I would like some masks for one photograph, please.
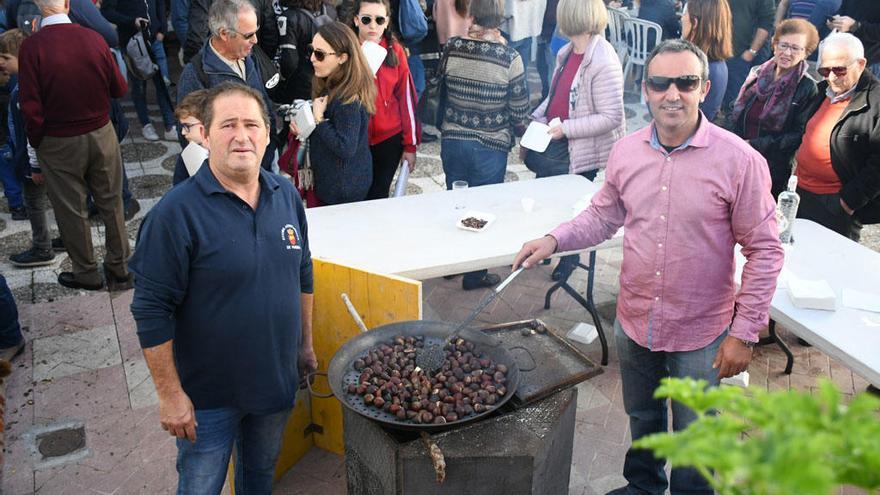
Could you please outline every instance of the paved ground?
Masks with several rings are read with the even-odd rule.
[[[16,361],[8,389],[7,440],[1,493],[13,495],[34,493],[55,494],[149,494],[172,493],[176,484],[175,445],[159,427],[155,392],[138,345],[129,306],[132,294],[87,293],[63,289],[54,282],[59,271],[70,268],[65,254],[52,266],[31,270],[14,269],[4,260],[29,246],[27,222],[12,222],[7,213],[0,211],[0,267],[17,296],[28,347]],[[601,494],[623,483],[620,473],[629,433],[622,405],[616,355],[612,347],[611,361],[602,375],[580,385],[570,494]],[[781,374],[785,357],[775,348],[759,348],[749,369],[754,388],[812,390],[818,377],[830,377],[847,395],[863,390],[867,383],[818,351],[793,344],[796,365],[791,375]],[[549,287],[550,267],[541,267],[524,274],[479,318],[485,324],[538,317],[563,333],[578,321],[590,321],[588,314],[562,292],[554,297],[552,310],[543,311],[543,292]],[[141,141],[137,124],[122,149],[133,189],[145,210],[127,224],[132,240],[144,214],[169,187],[177,143]],[[276,493],[331,494],[345,493],[343,458],[315,449],[277,485]],[[473,308],[475,294],[460,291],[460,279],[424,281],[425,319],[459,320]],[[68,459],[43,460],[33,445],[44,432],[55,426],[83,427],[86,448]],[[618,287],[619,250],[599,254],[596,294],[605,327],[610,329]],[[443,180],[437,143],[421,147],[418,168],[411,180],[409,194],[442,189]],[[644,109],[630,96],[627,111],[630,131],[647,123]],[[507,180],[527,180],[533,177],[513,154]],[[600,358],[599,344],[581,347],[597,363]],[[877,249],[877,230],[866,231],[866,243]],[[96,247],[102,245],[102,226],[95,224]],[[580,290],[586,285],[583,272],[572,278]],[[126,107],[132,122],[136,122],[132,106]],[[782,337],[793,343],[785,329],[781,329]]]

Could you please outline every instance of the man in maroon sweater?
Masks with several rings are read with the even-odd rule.
[[[73,272],[62,272],[58,278],[59,284],[71,288],[98,290],[103,287],[103,279],[98,269],[92,245],[91,228],[86,207],[86,196],[91,193],[105,225],[107,252],[104,262],[104,272],[111,290],[130,288],[132,281],[125,265],[130,251],[124,224],[122,198],[122,164],[118,143],[109,117],[111,97],[120,98],[127,92],[127,86],[106,43],[96,32],[72,23],[68,16],[69,0],[36,0],[43,14],[40,30],[25,40],[19,54],[20,107],[25,119],[27,138],[36,151],[44,172],[49,198],[54,208],[61,236],[72,261]]]

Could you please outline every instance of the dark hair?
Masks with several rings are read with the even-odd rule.
[[[249,97],[256,101],[259,105],[260,111],[264,123],[268,129],[270,125],[268,111],[265,102],[260,92],[242,83],[227,81],[208,89],[202,108],[202,123],[208,133],[214,118],[214,102],[218,97],[236,93]]]
[[[675,53],[690,52],[697,56],[701,66],[701,78],[704,85],[709,76],[708,60],[706,54],[698,47],[690,41],[684,39],[674,38],[661,41],[651,52],[648,56],[644,65],[643,78],[647,80],[649,67],[653,58],[663,53]]]
[[[384,6],[386,10],[386,28],[383,34],[385,40],[388,47],[386,57],[383,63],[387,66],[391,67],[395,67],[400,63],[394,49],[395,38],[391,28],[391,8],[388,0],[355,0],[353,4],[353,8],[348,21],[349,27],[358,33],[358,29],[354,22],[354,17],[358,15],[361,5],[365,3],[380,4]]]
[[[313,12],[319,12],[324,4],[324,0],[281,0],[279,3],[283,6],[289,8],[299,8],[307,10]]]
[[[732,17],[729,5],[727,0],[688,0],[685,15],[697,20],[696,26],[692,28],[686,39],[692,42],[706,53],[707,58],[712,61],[725,60],[733,56],[732,31]]]
[[[205,102],[209,95],[209,89],[199,89],[191,92],[184,96],[175,109],[174,115],[179,120],[191,116],[201,121],[203,120]]]
[[[470,0],[454,0],[454,8],[457,14],[464,18],[467,18],[469,14],[469,8]]]
[[[19,52],[22,44],[25,39],[24,33],[19,29],[11,29],[0,34],[0,53],[18,57]]]
[[[775,47],[780,37],[791,34],[802,34],[806,35],[805,58],[809,57],[815,50],[819,43],[819,35],[817,30],[813,24],[803,19],[786,19],[777,26],[772,38],[772,45]]]
[[[469,10],[470,16],[472,16],[475,24],[481,27],[490,29],[499,27],[504,19],[504,7],[503,0],[471,0]]]
[[[349,27],[339,21],[335,21],[321,26],[316,34],[321,36],[331,47],[338,56],[344,54],[348,55],[348,60],[332,73],[325,78],[314,76],[312,88],[313,99],[327,94],[330,100],[339,99],[346,104],[357,101],[371,114],[375,114],[375,102],[377,91],[373,75],[354,33]]]

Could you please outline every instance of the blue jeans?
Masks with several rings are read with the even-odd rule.
[[[509,46],[517,51],[521,56],[525,74],[527,75],[529,64],[531,60],[532,42],[532,38],[531,37],[516,41],[509,42]]]
[[[8,145],[4,144],[0,149],[0,181],[2,181],[4,192],[10,208],[19,208],[23,206],[22,186],[16,174],[14,165],[11,159],[11,151]]]
[[[11,291],[4,276],[0,273],[0,349],[12,347],[17,345],[23,340],[18,315],[17,307]]]
[[[631,436],[634,440],[653,433],[666,432],[668,428],[667,403],[666,399],[654,399],[653,394],[661,379],[667,377],[687,377],[706,380],[710,386],[718,386],[717,371],[711,366],[721,343],[727,335],[726,331],[714,341],[702,349],[684,352],[673,352],[651,351],[637,344],[625,334],[619,322],[614,321],[615,340],[620,360],[624,407],[630,419]],[[664,470],[665,460],[656,458],[650,450],[630,449],[626,455],[623,473],[628,482],[628,493],[663,495],[667,487],[667,477]],[[713,491],[708,483],[696,470],[689,468],[673,468],[670,486],[671,494],[699,494],[712,495]],[[677,402],[672,402],[673,430],[678,431],[683,429],[697,417],[693,411]]]
[[[234,408],[196,410],[197,425],[196,431],[197,439],[195,443],[185,439],[177,439],[178,454],[176,467],[179,474],[178,495],[209,494],[219,494],[223,486],[233,445],[236,447],[235,476],[235,493],[240,495],[261,494],[271,494],[274,473],[281,446],[282,436],[292,409],[265,415],[246,414]]]
[[[173,109],[169,94],[160,69],[153,75],[152,81],[157,93],[157,99],[162,115],[163,122],[166,130],[170,128],[175,122]],[[149,112],[147,107],[146,92],[146,81],[130,77],[131,96],[140,122],[142,126],[150,123]]]
[[[476,141],[443,138],[441,144],[441,157],[443,169],[446,177],[446,189],[451,189],[453,181],[462,180],[467,181],[470,187],[500,183],[504,182],[508,152],[493,150]]]
[[[188,32],[188,14],[190,6],[190,0],[171,0],[170,8],[171,12],[171,20],[172,26],[182,47],[185,43]]]
[[[151,44],[151,50],[154,56],[156,63],[159,67],[161,73],[164,78],[170,78],[167,60],[167,57],[163,41],[154,40]]]

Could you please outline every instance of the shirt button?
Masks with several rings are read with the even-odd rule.
[[[663,246],[663,244],[662,243],[658,243],[658,248],[662,248]]]
[[[666,191],[667,190],[667,186],[662,186],[661,189],[662,191]]]
[[[656,273],[656,277],[657,275],[658,277],[661,276],[661,272],[659,271],[657,271]]]
[[[660,219],[665,221],[666,218],[665,215],[660,215]]]
[[[660,297],[659,299],[659,296],[656,296],[655,299],[655,301],[659,301]]]
[[[667,162],[671,162],[672,160],[672,158],[668,156],[667,155],[666,160]]]

